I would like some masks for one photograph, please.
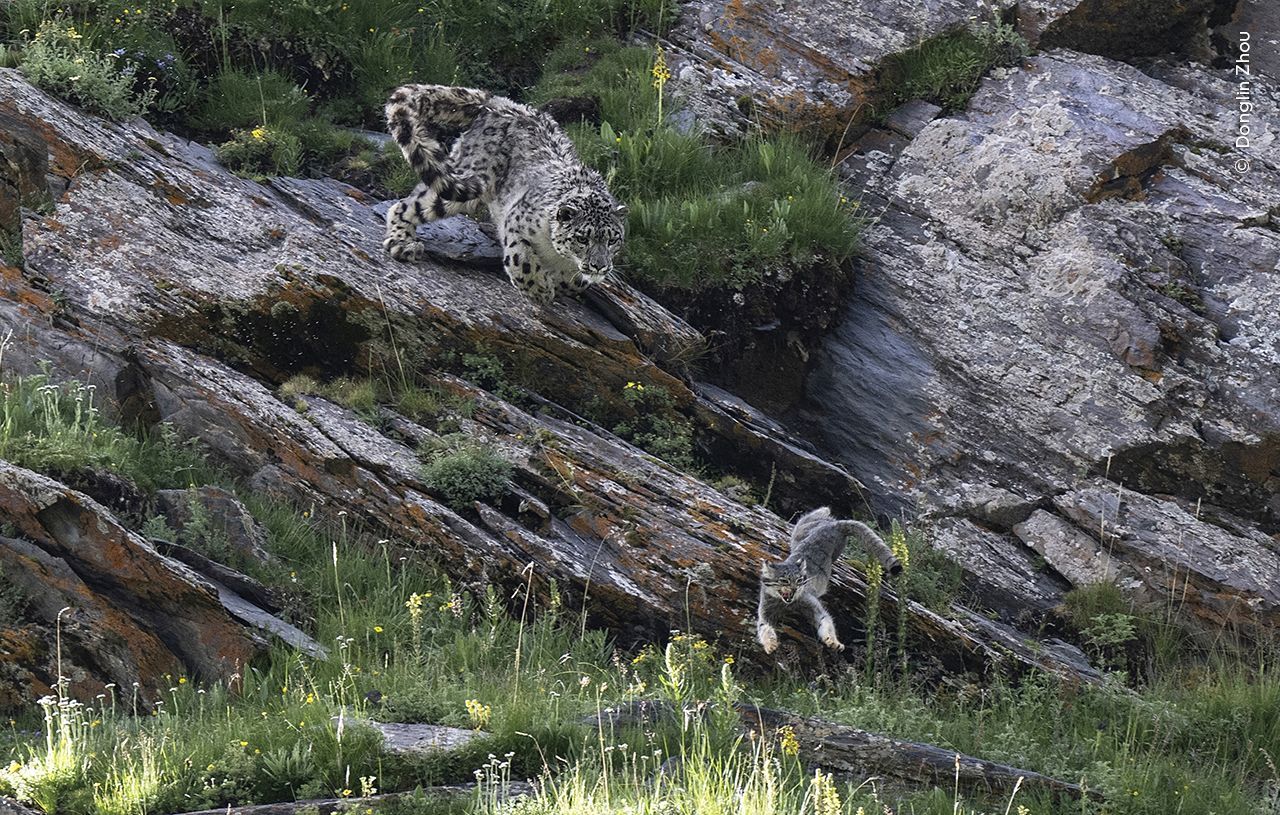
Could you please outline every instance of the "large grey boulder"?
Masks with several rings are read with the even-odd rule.
[[[1183,62],[1130,65],[1066,50],[1051,50],[1004,77],[986,80],[964,114],[932,121],[911,142],[849,164],[852,180],[882,213],[867,235],[865,261],[844,321],[820,353],[804,421],[866,486],[876,511],[891,516],[922,509],[948,531],[947,547],[975,565],[989,563],[994,534],[1014,563],[1029,546],[1073,585],[1114,578],[1157,597],[1170,588],[1170,573],[1213,589],[1187,597],[1195,616],[1215,625],[1225,616],[1214,608],[1234,603],[1233,624],[1269,624],[1276,534],[1280,527],[1280,239],[1274,220],[1280,208],[1280,167],[1273,133],[1236,148],[1238,84],[1229,72]],[[1151,566],[1152,543],[1142,524],[1112,527],[1114,513],[1073,511],[1063,501],[1086,487],[1124,492],[1121,515],[1139,513],[1170,535],[1160,568]],[[1011,573],[1001,581],[1010,595],[1041,604],[1045,585]],[[1222,572],[1226,551],[1250,564],[1247,575]],[[1200,520],[1182,517],[1188,504],[1201,504]],[[999,574],[978,567],[975,579],[999,579]],[[993,506],[988,494],[1011,494]]]

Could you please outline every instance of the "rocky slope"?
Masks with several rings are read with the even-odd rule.
[[[1246,633],[1277,621],[1280,399],[1276,394],[1280,175],[1271,140],[1235,152],[1231,79],[1199,59],[1227,35],[1211,28],[1233,13],[1265,38],[1279,30],[1260,4],[1185,3],[1161,18],[1186,58],[1132,65],[1115,60],[1123,39],[1084,25],[1096,2],[1010,6],[1027,36],[1057,45],[985,83],[964,114],[943,119],[919,103],[888,118],[885,129],[848,124],[877,92],[876,67],[885,56],[967,20],[967,5],[929,3],[915,27],[861,4],[689,4],[675,33],[685,88],[706,124],[732,129],[744,107],[767,107],[787,122],[838,126],[849,184],[876,211],[853,300],[816,360],[805,407],[786,419],[822,445],[822,454],[732,394],[690,380],[682,362],[700,354],[702,336],[624,284],[540,311],[519,296],[496,271],[489,239],[464,221],[435,224],[426,238],[440,255],[416,265],[384,260],[377,204],[339,182],[278,179],[262,185],[229,175],[204,149],[137,123],[112,126],[56,101],[0,70],[5,189],[25,199],[24,266],[0,265],[0,334],[10,332],[5,369],[28,372],[47,361],[54,376],[95,383],[107,409],[126,424],[166,422],[203,443],[248,488],[362,522],[441,564],[465,587],[559,584],[567,599],[629,644],[687,627],[751,656],[757,561],[785,545],[785,515],[823,503],[932,519],[931,538],[965,563],[981,604],[1029,630],[1069,587],[1112,577],[1139,596],[1173,597],[1212,630],[1228,624]],[[438,441],[439,429],[384,409],[374,423],[318,396],[283,397],[276,388],[291,376],[381,375],[395,367],[476,404],[461,429],[502,451],[516,473],[502,499],[452,510],[425,482],[416,450]],[[949,670],[1042,669],[1086,681],[1097,676],[1069,646],[1040,642],[957,604],[941,615],[911,603],[908,628],[919,664]],[[667,391],[718,468],[768,489],[771,508],[749,506],[631,445],[588,417],[628,417],[627,383]],[[230,626],[220,590],[122,532],[215,622],[209,649],[132,654],[118,673],[86,666],[94,681],[156,680],[173,665],[205,673],[245,658],[256,638]],[[65,556],[58,536],[31,521],[0,542],[0,553],[29,573],[56,556],[86,583],[104,579],[102,565]],[[842,621],[860,620],[867,585],[853,569],[841,568],[829,603]],[[0,636],[9,661],[48,656],[50,631],[8,627]],[[468,380],[456,361],[480,353],[529,397]],[[45,491],[29,473],[15,473],[0,508],[19,518]],[[117,599],[139,630],[153,629],[145,589]],[[109,508],[74,494],[99,529],[120,526]],[[792,630],[785,658],[818,656],[812,637]],[[45,215],[29,211],[47,197],[57,202]],[[1137,16],[1145,3],[1117,4]],[[896,617],[892,594],[881,615]]]
[[[489,240],[465,221],[437,225],[432,243],[450,256],[413,264],[389,263],[380,252],[381,222],[375,204],[340,182],[280,179],[265,185],[237,178],[210,160],[206,149],[154,131],[144,124],[110,125],[49,98],[10,72],[0,72],[0,108],[49,149],[51,174],[68,186],[51,213],[24,221],[25,267],[3,266],[0,334],[11,334],[3,358],[6,370],[23,372],[47,363],[52,374],[94,384],[105,409],[127,424],[164,422],[207,445],[214,460],[252,490],[314,508],[321,517],[355,516],[372,530],[442,564],[464,587],[510,587],[530,581],[541,594],[554,578],[566,601],[629,642],[657,640],[686,627],[752,655],[757,562],[785,545],[785,521],[767,509],[747,506],[638,449],[580,415],[587,410],[625,416],[627,382],[667,391],[722,467],[770,488],[772,506],[791,510],[826,502],[847,508],[858,487],[844,470],[817,457],[775,423],[727,393],[687,381],[677,362],[702,342],[697,333],[622,284],[593,294],[591,307],[569,301],[541,311],[522,298],[494,268]],[[318,396],[283,396],[274,389],[291,375],[385,374],[393,365],[475,404],[462,431],[499,449],[515,466],[515,478],[500,501],[451,510],[425,482],[417,449],[439,440],[437,430],[387,410],[373,423]],[[908,617],[924,665],[955,670],[1018,670],[1035,664],[1069,677],[1095,676],[1069,648],[1047,648],[959,607],[944,617],[912,603]],[[521,389],[488,391],[449,373],[459,354],[483,352]],[[854,621],[867,588],[858,575],[845,569],[833,604]],[[812,638],[794,633],[789,654],[818,651]],[[29,499],[18,489],[0,505],[11,515]],[[117,524],[110,511],[81,496],[106,525]],[[121,596],[115,601],[136,610],[146,606],[145,596]],[[48,550],[33,530],[19,524],[20,538]],[[137,665],[141,681],[155,683],[157,671]],[[200,662],[178,653],[188,670],[200,672]],[[223,604],[245,619],[240,603]],[[80,572],[102,577],[91,563]],[[897,614],[889,596],[883,614]]]

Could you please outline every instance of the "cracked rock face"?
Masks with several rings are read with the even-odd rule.
[[[1064,587],[1113,578],[1152,597],[1171,590],[1173,572],[1199,589],[1184,601],[1207,626],[1274,624],[1275,534],[1280,531],[1280,302],[1280,169],[1273,134],[1257,138],[1249,149],[1235,149],[1237,87],[1229,73],[1193,63],[1131,65],[1065,50],[1048,50],[1003,77],[987,78],[964,114],[932,121],[912,141],[876,142],[876,156],[851,162],[852,181],[884,212],[867,235],[865,260],[844,320],[821,352],[803,420],[866,486],[877,511],[891,516],[920,509],[937,519],[947,544],[994,593],[1043,604]],[[1048,583],[1019,569],[1004,575],[983,566],[997,561],[1007,572],[1026,548],[1036,551],[1054,574]],[[1084,506],[1070,496],[1109,488],[1116,500]],[[1249,566],[1233,571],[1224,565],[1233,558]],[[1169,534],[1158,557],[1153,539]]]
[[[762,124],[800,130],[845,146],[852,126],[869,119],[870,107],[878,101],[881,63],[887,58],[972,24],[1007,19],[1032,46],[1044,35],[1068,39],[1098,32],[1089,26],[1097,5],[1134,6],[1133,0],[1050,0],[967,2],[960,0],[922,0],[910,3],[887,3],[876,0],[694,0],[681,4],[681,16],[668,35],[674,88],[686,107],[677,117],[678,123],[701,127],[720,134],[741,135]],[[1214,0],[1190,0],[1158,15],[1171,40],[1198,26],[1202,29]],[[1151,10],[1121,15],[1112,7],[1109,18],[1117,34],[1145,36],[1153,27]],[[1221,11],[1212,18],[1221,22]]]

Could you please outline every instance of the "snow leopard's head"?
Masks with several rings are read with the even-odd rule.
[[[614,258],[623,245],[627,209],[610,194],[601,181],[578,191],[561,201],[550,224],[550,241],[554,249],[563,256],[573,260],[582,274],[592,282],[603,280],[613,269]]]

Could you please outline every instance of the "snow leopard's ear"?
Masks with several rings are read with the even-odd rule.
[[[557,212],[556,219],[562,223],[566,223],[572,220],[578,215],[579,211],[578,206],[567,204],[561,206]]]

